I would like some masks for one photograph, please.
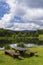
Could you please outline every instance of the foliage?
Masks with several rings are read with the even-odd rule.
[[[21,42],[16,45],[19,47],[25,47],[23,42]]]
[[[7,50],[11,48],[10,47],[8,44],[5,46],[5,50],[6,48]]]
[[[1,28],[0,29],[0,45],[1,47],[5,45],[6,45],[7,42],[7,44],[11,43],[9,44],[14,43],[18,43],[22,42],[27,43],[33,43],[38,44],[38,41],[41,40],[43,41],[43,34],[39,34],[39,33],[43,33],[43,30],[30,31],[13,31]]]
[[[43,29],[41,29],[39,30],[38,31],[39,34],[43,34]]]

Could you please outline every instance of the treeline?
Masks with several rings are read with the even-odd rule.
[[[43,34],[43,29],[39,30],[38,31],[39,34]]]
[[[16,42],[14,43],[23,42],[28,43],[29,42],[38,43],[39,41],[38,36],[39,38],[39,30],[35,31],[27,31],[29,30],[25,31],[13,31],[1,28],[0,31],[0,43],[6,43],[4,44],[8,43],[12,43]],[[43,30],[40,30],[40,32],[43,31]]]
[[[28,37],[38,37],[40,35],[38,34],[43,34],[43,29],[34,31],[30,31],[26,30],[22,31],[14,31],[1,28],[0,29],[0,37],[10,37],[14,36],[15,37],[16,36],[21,37],[25,37],[23,36]]]
[[[39,35],[38,32],[39,31],[17,31],[7,30],[2,28],[1,30],[0,28],[0,37],[10,37],[14,36],[14,37],[16,36],[21,37],[25,37],[23,36],[28,37],[37,37]]]

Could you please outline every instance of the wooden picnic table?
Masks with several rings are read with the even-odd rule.
[[[25,48],[17,47],[13,47],[14,50],[19,51],[20,54],[24,54],[26,50],[27,52],[27,49]]]

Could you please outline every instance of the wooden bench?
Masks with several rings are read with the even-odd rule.
[[[35,52],[29,50],[28,52],[30,53],[30,56],[34,56],[35,54],[36,53],[38,52]]]
[[[30,56],[34,56],[35,54],[35,52],[30,52]]]
[[[19,54],[18,53],[14,53],[7,50],[5,50],[5,54],[9,55],[13,57],[18,58]]]
[[[30,51],[30,56],[34,56],[35,54],[35,57],[37,52]]]

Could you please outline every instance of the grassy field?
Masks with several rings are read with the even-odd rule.
[[[43,40],[43,35],[39,35],[39,40]]]
[[[0,65],[43,65],[43,47],[34,47],[32,48],[28,48],[31,50],[37,52],[38,57],[34,56],[33,57],[25,56],[21,57],[21,61],[20,59],[16,59],[12,57],[8,56],[4,54],[4,51],[0,51]]]

